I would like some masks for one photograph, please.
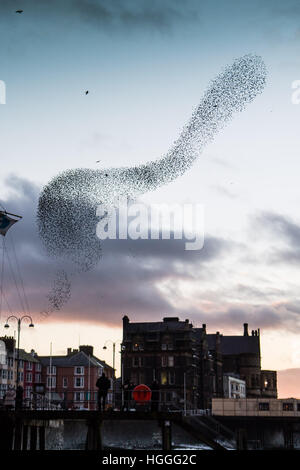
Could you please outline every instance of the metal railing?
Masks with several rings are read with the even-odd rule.
[[[211,415],[210,409],[199,409],[189,401],[184,399],[184,395],[182,389],[168,389],[162,388],[152,392],[151,400],[147,402],[139,403],[133,399],[132,390],[117,389],[114,394],[110,389],[106,398],[106,409],[113,409],[117,411],[132,411],[136,410],[151,411],[163,411],[177,413],[181,413],[187,416],[196,416]],[[94,390],[81,390],[78,388],[70,390],[52,388],[50,392],[49,388],[44,394],[34,392],[30,392],[30,397],[25,397],[19,406],[23,409],[35,410],[48,410],[52,409],[69,410],[89,410],[93,411],[98,409],[98,393]],[[3,402],[2,407],[6,408]]]

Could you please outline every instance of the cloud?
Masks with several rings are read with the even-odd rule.
[[[197,327],[206,322],[209,332],[241,332],[243,322],[249,323],[251,329],[261,329],[294,331],[300,320],[300,305],[299,300],[273,285],[266,287],[266,283],[252,283],[234,282],[232,275],[239,267],[239,256],[246,249],[234,241],[215,236],[206,236],[203,250],[196,252],[184,251],[184,240],[109,240],[102,243],[102,259],[95,268],[85,273],[76,273],[68,260],[59,260],[48,257],[37,234],[36,221],[36,209],[40,188],[27,180],[14,175],[6,180],[8,195],[5,201],[1,201],[9,211],[22,215],[23,219],[11,228],[5,240],[15,275],[11,274],[8,260],[5,261],[5,280],[4,287],[5,297],[2,304],[2,317],[8,313],[7,300],[12,311],[21,313],[26,306],[16,266],[12,244],[13,240],[31,312],[36,322],[84,322],[120,326],[122,316],[126,314],[134,321],[158,320],[167,315],[189,318]],[[63,269],[69,273],[68,277],[71,284],[71,298],[59,310],[44,318],[39,313],[47,308],[49,293],[57,272]]]
[[[55,16],[57,20],[63,20],[67,21],[73,18],[100,28],[110,27],[145,28],[154,29],[166,31],[175,24],[181,21],[194,21],[198,16],[197,6],[193,0],[187,0],[184,4],[178,0],[150,0],[63,0],[40,1],[32,0],[21,0],[17,7],[24,10],[23,16],[35,17],[38,16],[40,21],[45,19],[49,22],[49,17]],[[0,11],[9,14],[16,11],[10,0],[2,0],[0,4]]]
[[[10,230],[5,241],[11,261],[14,261],[13,239],[18,260],[23,276],[29,303],[32,311],[36,313],[47,309],[47,297],[57,271],[62,269],[70,273],[68,277],[72,285],[71,300],[58,312],[52,312],[46,321],[68,321],[77,320],[115,324],[119,324],[121,316],[126,313],[137,318],[149,318],[149,315],[161,317],[163,313],[172,314],[178,311],[160,287],[165,282],[171,283],[180,280],[193,281],[197,272],[205,272],[209,264],[227,255],[235,246],[232,242],[217,237],[207,236],[202,251],[184,251],[185,240],[109,240],[102,243],[102,259],[95,269],[85,273],[76,273],[73,266],[66,259],[58,260],[48,257],[37,234],[36,219],[37,202],[40,189],[37,185],[16,176],[12,176],[6,180],[9,195],[3,204],[9,211],[22,215],[23,219]],[[13,282],[18,275],[11,276],[8,260],[5,260],[5,300],[2,306],[7,309],[7,301],[12,309],[17,310],[25,303],[20,282]]]
[[[291,219],[280,214],[269,212],[264,212],[252,219],[254,222],[254,230],[258,229],[262,234],[266,233],[271,240],[271,246],[268,253],[268,261],[274,263],[278,263],[299,264],[300,260],[300,226]]]
[[[236,199],[237,197],[237,195],[232,192],[225,187],[218,185],[213,185],[212,184],[211,189],[217,192],[220,196],[225,197],[232,199]]]

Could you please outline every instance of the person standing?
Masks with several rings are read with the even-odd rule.
[[[110,380],[106,377],[104,371],[102,375],[102,376],[97,379],[96,385],[98,389],[98,410],[104,412],[105,410],[107,395],[108,391],[110,387]]]

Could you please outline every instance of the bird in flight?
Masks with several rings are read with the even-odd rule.
[[[16,10],[16,13],[20,13],[19,14],[23,13],[23,10]]]
[[[85,94],[86,96],[89,92],[87,89],[85,92]]]

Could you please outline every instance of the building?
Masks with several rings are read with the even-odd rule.
[[[246,398],[246,384],[245,380],[243,380],[237,377],[232,374],[224,374],[223,377],[223,397],[226,398],[232,398],[237,399],[242,398]]]
[[[114,369],[93,355],[93,346],[79,346],[79,350],[68,348],[66,355],[58,356],[38,356],[42,366],[42,381],[46,387],[46,396],[48,400],[59,405],[65,409],[88,409],[93,410],[97,409],[97,391],[96,382],[98,378],[104,372],[112,383],[114,375]],[[112,387],[108,395],[108,404],[112,404]]]
[[[181,408],[185,392],[187,402],[194,402],[196,398],[196,393],[198,386],[199,376],[196,340],[195,332],[189,320],[181,321],[176,317],[168,317],[159,322],[131,323],[126,315],[123,322],[122,364],[123,378],[124,382],[128,380],[134,385],[144,383],[151,387],[152,381],[157,380],[160,385],[160,401],[167,406]]]
[[[232,396],[236,398],[249,397],[262,397],[277,398],[276,371],[261,371],[260,340],[259,330],[253,331],[251,335],[248,334],[248,325],[244,323],[244,334],[240,336],[225,336],[219,333],[207,335],[205,323],[201,328],[196,328],[187,320],[181,321],[176,317],[166,317],[160,322],[151,322],[133,323],[124,315],[123,322],[122,367],[124,381],[128,380],[135,385],[143,383],[150,386],[155,378],[160,384],[160,401],[161,407],[174,408],[210,408],[212,399]]]
[[[30,407],[33,399],[33,394],[35,390],[35,384],[40,384],[42,379],[42,365],[37,356],[37,353],[33,350],[29,353],[22,349],[20,349],[19,354],[19,384],[24,388],[23,394],[24,406]]]
[[[241,399],[220,398],[212,400],[212,414],[218,416],[256,416],[285,417],[294,416],[300,418],[300,400],[292,398],[283,399],[267,398],[256,399],[252,398]]]
[[[0,399],[2,399],[6,392],[8,386],[7,383],[7,378],[8,374],[7,367],[8,369],[7,360],[7,354],[6,345],[4,341],[0,339]]]
[[[218,333],[207,335],[208,346],[210,353],[215,359],[216,363],[221,357],[222,365],[222,374],[231,374],[238,377],[246,382],[247,398],[253,398],[264,397],[277,398],[277,376],[276,371],[266,371],[261,369],[260,338],[260,330],[252,330],[251,335],[248,332],[248,324],[245,322],[244,327],[243,335],[237,336],[223,336]],[[220,380],[221,373],[215,365],[216,374]],[[219,393],[217,397],[222,397]]]

